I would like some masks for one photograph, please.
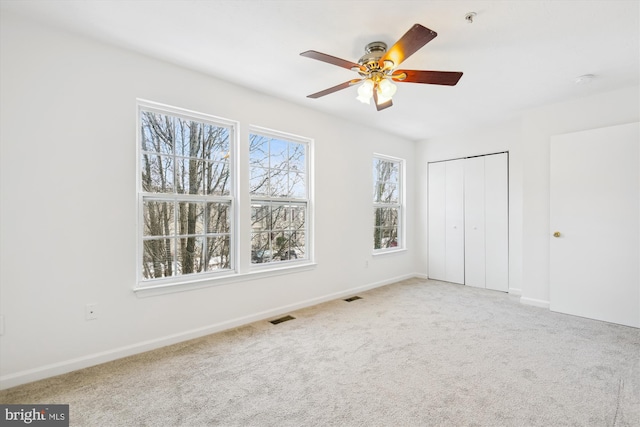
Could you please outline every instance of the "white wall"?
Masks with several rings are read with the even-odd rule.
[[[223,329],[414,275],[416,271],[416,244],[412,233],[408,233],[407,251],[391,255],[372,257],[372,153],[377,152],[406,159],[408,172],[415,168],[413,142],[355,125],[185,69],[59,31],[4,13],[1,18],[0,143],[1,178],[0,313],[4,319],[4,333],[0,338],[0,386],[4,388]],[[241,143],[247,140],[247,127],[252,124],[308,137],[315,138],[315,248],[317,267],[309,271],[144,298],[133,293],[136,277],[136,97],[240,121]],[[407,173],[407,226],[414,227],[414,173]],[[98,320],[88,321],[83,318],[86,303],[98,303]],[[250,233],[245,225],[240,236],[246,244]]]

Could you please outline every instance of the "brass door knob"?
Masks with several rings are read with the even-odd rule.
[[[553,236],[557,238],[559,238],[561,235],[562,234],[558,231],[557,231],[553,233]]]

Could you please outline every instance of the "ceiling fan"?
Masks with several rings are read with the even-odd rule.
[[[388,51],[386,43],[378,41],[367,44],[365,48],[365,53],[356,63],[312,50],[306,51],[299,55],[314,59],[355,71],[360,74],[360,78],[350,80],[335,86],[307,96],[309,98],[318,98],[360,83],[357,100],[369,104],[372,96],[378,111],[392,106],[392,97],[395,93],[397,87],[391,81],[398,82],[432,84],[453,86],[457,84],[463,73],[459,72],[415,70],[404,70],[396,68],[406,59],[437,36],[437,33],[419,24],[414,24]]]

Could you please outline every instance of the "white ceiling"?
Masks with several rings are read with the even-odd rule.
[[[67,28],[72,31],[206,73],[298,104],[416,140],[420,140],[465,129],[487,126],[514,116],[523,109],[606,91],[640,84],[640,4],[638,0],[462,1],[268,0],[161,1],[151,0],[125,1],[113,0],[1,0],[1,12],[8,10]],[[352,71],[299,56],[302,51],[315,50],[355,62],[364,52],[364,46],[371,41],[384,41],[390,46],[415,23],[419,23],[437,32],[438,36],[403,63],[401,68],[465,72],[455,87],[400,83],[391,108],[377,113],[373,105],[364,105],[355,100],[357,88],[353,87],[318,99],[307,99],[307,95],[357,77]],[[587,85],[576,85],[575,78],[585,74],[595,74],[595,80]],[[464,17],[471,11],[478,13],[473,23],[468,23]]]

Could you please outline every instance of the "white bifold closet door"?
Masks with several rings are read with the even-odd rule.
[[[508,182],[507,153],[465,159],[465,186],[464,190],[465,234],[465,284],[472,286],[504,291],[508,291]]]
[[[496,154],[429,164],[429,196],[428,219],[429,277],[434,279],[503,291],[508,291],[508,162],[506,153]]]
[[[428,259],[429,277],[434,279],[464,284],[464,172],[462,160],[450,161],[430,164],[428,173],[429,185],[428,201],[429,205],[428,213],[429,229],[428,250],[430,255]]]
[[[465,159],[464,190],[465,250],[465,285],[484,288],[486,283],[485,277],[486,273],[485,232],[485,164],[484,157]]]

